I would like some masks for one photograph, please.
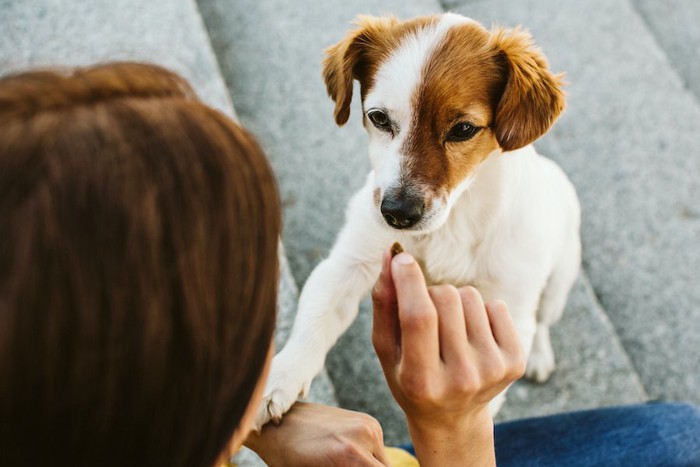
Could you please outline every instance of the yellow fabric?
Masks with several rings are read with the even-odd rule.
[[[390,447],[386,447],[385,450],[388,458],[392,467],[419,467],[418,460],[408,452],[400,448]]]

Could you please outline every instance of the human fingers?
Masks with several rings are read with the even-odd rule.
[[[339,432],[344,440],[344,444],[343,449],[347,449],[347,456],[343,456],[348,460],[353,459],[352,465],[364,465],[379,466],[384,465],[389,466],[390,464],[386,454],[383,439],[383,432],[380,423],[373,417],[369,415],[361,413],[347,412],[355,416],[355,427],[343,433]]]
[[[468,345],[465,321],[460,294],[454,286],[448,285],[430,286],[428,290],[432,301],[437,311],[440,353],[442,360],[448,364],[464,358]]]
[[[461,298],[466,327],[467,337],[470,343],[479,346],[491,345],[494,344],[494,340],[483,300],[480,293],[473,287],[467,286],[459,289],[459,293]]]
[[[400,334],[398,315],[398,309],[396,293],[391,273],[391,256],[390,249],[388,248],[383,252],[381,273],[372,291],[373,313],[372,342],[378,356],[382,362],[396,362],[399,356]]]
[[[501,300],[497,300],[486,305],[487,314],[494,339],[510,363],[514,373],[520,373],[513,377],[518,378],[524,373],[526,362],[524,351],[511,316],[505,303]]]
[[[401,336],[401,360],[410,370],[416,370],[434,367],[439,361],[438,320],[436,311],[429,294],[422,271],[412,256],[406,253],[401,253],[393,258],[391,265],[392,275],[395,284],[398,307],[398,314]]]

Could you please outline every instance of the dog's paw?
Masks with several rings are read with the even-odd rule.
[[[283,356],[278,355],[273,360],[262,401],[252,428],[259,432],[265,424],[271,421],[275,424],[279,424],[283,416],[300,396],[304,397],[308,392],[312,378],[305,378],[302,371],[298,370],[295,365],[291,365],[286,362]]]
[[[544,335],[538,333],[534,338],[532,349],[527,361],[525,377],[529,380],[540,384],[544,383],[549,379],[555,368],[555,359],[548,334]]]

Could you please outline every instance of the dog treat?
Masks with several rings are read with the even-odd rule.
[[[391,252],[392,258],[404,251],[403,247],[402,246],[399,242],[395,242],[392,246],[391,248]]]

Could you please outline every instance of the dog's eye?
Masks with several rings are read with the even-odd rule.
[[[383,131],[390,132],[392,131],[391,122],[388,116],[384,111],[375,109],[368,112],[367,115],[368,117],[375,127]]]
[[[447,135],[447,141],[456,142],[460,142],[468,140],[475,136],[481,128],[475,126],[469,123],[463,122],[459,123],[452,127]]]

